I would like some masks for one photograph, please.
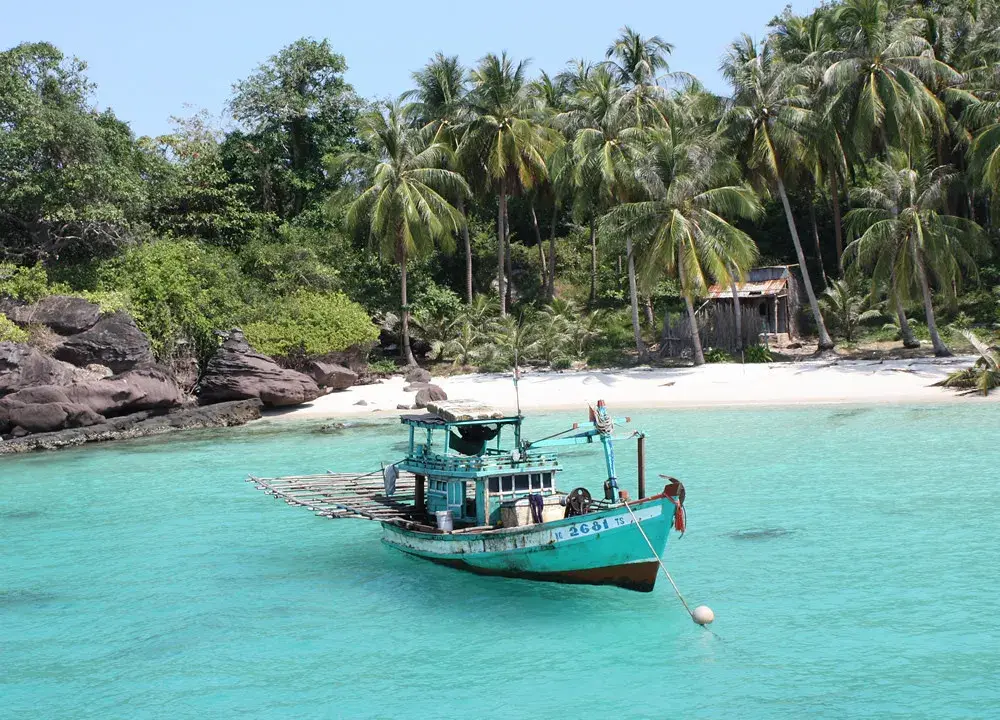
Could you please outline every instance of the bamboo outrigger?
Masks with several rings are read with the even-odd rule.
[[[661,493],[645,498],[644,434],[632,433],[639,442],[638,499],[632,500],[618,487],[613,442],[614,426],[630,419],[613,421],[600,401],[587,423],[578,423],[566,431],[530,443],[521,437],[522,415],[511,416],[471,402],[445,402],[429,405],[427,413],[400,417],[409,430],[408,450],[403,460],[363,476],[338,473],[278,478],[248,477],[258,488],[290,504],[303,506],[324,517],[372,519],[381,523],[384,543],[399,550],[432,561],[478,573],[570,583],[608,584],[639,591],[652,590],[671,526],[683,532],[684,487],[673,478]],[[557,490],[557,475],[563,471],[553,447],[600,442],[603,447],[607,472],[603,499],[595,499],[584,486],[567,493]]]

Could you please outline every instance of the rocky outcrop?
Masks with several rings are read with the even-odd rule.
[[[199,386],[199,398],[205,403],[254,398],[259,398],[267,407],[280,407],[308,402],[323,394],[312,377],[299,372],[282,368],[270,358],[254,351],[240,330],[234,329],[209,362]]]
[[[0,346],[0,397],[26,388],[47,385],[63,385],[71,383],[79,374],[78,370],[72,365],[58,361],[45,355],[29,345],[4,341]]]
[[[417,391],[414,402],[414,407],[421,409],[426,407],[428,403],[447,400],[448,396],[444,390],[438,386],[433,384],[428,384],[427,386]]]
[[[341,365],[320,361],[311,361],[308,366],[308,373],[320,387],[324,387],[334,390],[341,390],[346,389],[354,385],[358,379],[357,373]]]
[[[93,327],[81,333],[68,337],[65,341],[55,352],[55,357],[78,366],[93,364],[105,365],[117,373],[130,370],[140,365],[152,362],[152,354],[148,338],[136,325],[131,316],[123,312],[117,312],[99,320]]]
[[[0,455],[78,446],[85,443],[145,437],[186,429],[239,426],[261,417],[261,402],[255,399],[222,403],[205,407],[196,407],[166,411],[149,410],[116,418],[89,426],[31,435],[0,442]]]
[[[64,388],[49,385],[24,389],[0,399],[0,434],[11,432],[20,427],[22,433],[46,432],[68,428],[91,426],[105,419],[89,407],[73,401],[67,394]]]
[[[33,304],[24,304],[17,301],[7,300],[0,301],[0,310],[14,322],[22,326],[35,325],[45,325],[61,335],[71,335],[81,333],[93,327],[100,320],[100,306],[82,298],[76,297],[53,295],[42,299]]]
[[[412,367],[407,370],[404,377],[407,382],[411,384],[418,383],[429,383],[431,380],[431,375],[429,371],[423,368],[417,367]]]

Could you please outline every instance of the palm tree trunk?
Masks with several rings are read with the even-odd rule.
[[[634,259],[632,241],[630,236],[626,236],[626,246],[628,269],[629,292],[630,296],[631,316],[636,346],[638,357],[640,362],[645,359],[646,351],[645,346],[641,336],[641,328],[639,323],[637,285]]]
[[[813,202],[814,196],[811,195],[809,205],[809,219],[811,224],[811,228],[813,233],[817,259],[824,285],[824,289],[830,285],[825,270],[823,259],[819,233],[814,204]]]
[[[921,252],[916,250],[917,270],[922,292],[925,312],[928,329],[936,357],[950,357],[952,354],[939,335],[936,325],[932,301],[932,296],[925,265]]]
[[[597,296],[597,271],[598,267],[597,258],[596,232],[595,219],[592,214],[590,221],[590,237],[591,259],[590,296],[589,303],[592,305],[596,304]]]
[[[833,213],[836,253],[839,273],[842,274],[843,270],[843,239],[841,210],[839,194],[839,179],[836,171],[830,172],[830,188]]]
[[[506,232],[505,228],[506,208],[506,189],[504,180],[501,178],[500,182],[497,225],[498,243],[498,267],[497,274],[500,311],[500,317],[506,316],[505,288],[505,260]]]
[[[692,301],[689,295],[685,294],[685,303],[687,310],[694,353],[693,361],[696,366],[705,364],[705,360],[702,346],[700,338],[700,334]]]
[[[549,249],[549,255],[548,262],[549,264],[548,275],[547,299],[550,304],[554,298],[554,283],[556,260],[556,231],[558,212],[558,206],[555,202],[553,205],[553,211],[550,228]]]
[[[534,201],[533,199],[530,205],[534,231],[540,259],[541,271],[541,285],[543,289],[548,289],[547,266],[542,239],[535,209]]]
[[[504,212],[505,248],[505,255],[506,277],[507,277],[505,303],[506,308],[512,307],[513,277],[511,253],[511,234],[510,232],[508,206],[505,202]]]
[[[644,308],[646,324],[651,330],[655,324],[655,319],[651,299],[649,296],[644,296]]]
[[[903,307],[898,298],[893,300],[900,328],[901,337],[905,348],[914,349],[920,347],[920,343],[914,337]]]
[[[470,237],[468,227],[468,221],[465,208],[465,198],[460,196],[458,199],[458,209],[463,218],[462,234],[464,246],[466,263],[466,287],[467,303],[471,305],[473,298],[473,263]]]
[[[742,352],[743,348],[742,325],[742,321],[741,308],[737,284],[735,278],[735,274],[730,274],[730,283],[734,306],[734,314],[736,338],[736,352]]]
[[[409,313],[407,291],[407,259],[404,251],[402,252],[400,261],[401,277],[401,327],[403,354],[408,366],[416,366],[417,364],[411,348],[409,330]]]
[[[783,181],[779,178],[777,185],[789,229],[792,237],[804,283],[806,292],[812,313],[817,326],[819,338],[818,351],[833,350],[834,344],[830,337],[821,314],[805,261],[805,258]]]

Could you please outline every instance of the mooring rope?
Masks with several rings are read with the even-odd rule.
[[[678,598],[690,616],[694,619],[693,613],[672,577],[662,561],[641,525],[638,519],[626,500],[621,500],[629,512],[638,530],[639,530],[665,575],[671,584]]]

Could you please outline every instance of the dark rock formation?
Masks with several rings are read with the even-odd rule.
[[[0,442],[0,455],[75,446],[85,443],[134,438],[156,435],[185,429],[238,426],[261,417],[261,404],[258,399],[222,403],[205,407],[197,407],[166,411],[150,410],[116,418],[91,426],[37,434]]]
[[[429,383],[431,380],[431,375],[429,371],[423,368],[417,367],[409,368],[405,375],[405,380],[409,383]]]
[[[404,386],[404,392],[417,392],[430,386],[430,382],[414,382]]]
[[[447,400],[447,395],[443,389],[436,385],[428,383],[427,387],[420,389],[417,393],[415,398],[414,407],[424,409],[428,403],[433,402]]]
[[[122,372],[153,361],[149,342],[145,334],[136,326],[134,321],[127,313],[118,312],[101,319],[92,327],[86,331],[69,337],[55,352],[55,357],[79,366],[83,366],[94,363],[107,366],[117,373]]]
[[[22,326],[35,324],[47,326],[59,334],[66,335],[81,333],[93,327],[100,320],[100,307],[82,298],[55,295],[44,298],[33,304],[28,305],[8,300],[0,301],[0,310],[14,322]]]
[[[171,374],[163,368],[155,366],[146,366],[110,378],[72,385],[64,389],[66,395],[72,401],[88,407],[98,414],[108,417],[144,410],[177,408],[191,403],[191,398],[185,394]]]
[[[65,388],[50,385],[23,389],[0,399],[0,433],[6,433],[18,428],[28,432],[47,432],[66,428],[83,427],[101,422],[103,418],[87,406],[73,401],[65,392]]]
[[[300,404],[318,398],[322,393],[314,380],[305,374],[282,368],[271,359],[254,351],[247,342],[242,332],[235,328],[209,362],[199,387],[199,398],[205,403],[254,398],[259,398],[268,408]]]
[[[25,388],[44,385],[61,385],[71,383],[78,375],[77,370],[71,365],[53,359],[41,353],[29,345],[4,341],[0,346],[0,397]]]
[[[325,387],[335,390],[341,390],[351,387],[357,382],[358,376],[354,371],[340,365],[321,361],[311,361],[308,367],[308,373],[320,387]]]

